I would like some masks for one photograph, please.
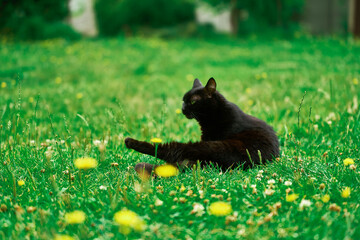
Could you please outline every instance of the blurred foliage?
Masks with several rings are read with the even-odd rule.
[[[76,39],[81,36],[70,27],[62,21],[69,15],[68,0],[46,1],[48,0],[20,0],[14,1],[6,0],[2,0],[0,6],[0,34],[10,36],[17,39],[26,40],[36,40],[62,37],[68,39]]]
[[[236,29],[238,34],[263,33],[269,31],[273,31],[277,29],[285,33],[292,33],[298,29],[299,29],[299,22],[305,2],[304,0],[258,0],[256,1],[250,0],[201,0],[219,8],[230,7],[231,9],[231,13],[238,23]]]
[[[121,32],[131,32],[140,27],[156,28],[172,26],[194,20],[195,14],[195,7],[194,3],[188,0],[175,0],[171,1],[163,0],[145,0],[139,1],[125,0],[121,1],[117,0],[95,0],[95,10],[100,34],[106,36],[111,36],[119,34]]]

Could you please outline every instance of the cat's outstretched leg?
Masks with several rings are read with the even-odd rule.
[[[183,153],[182,155],[183,150],[181,148],[186,145],[186,144],[174,142],[170,142],[172,143],[158,144],[157,153],[157,158],[164,160],[169,163],[175,164],[180,163],[184,160],[182,157]],[[147,142],[141,141],[136,140],[131,138],[126,138],[125,140],[125,144],[127,148],[135,150],[141,153],[153,156],[155,156],[155,144],[151,144]]]
[[[177,152],[176,149],[169,149],[169,147],[164,147],[169,144],[159,144],[158,148],[157,157],[175,166],[181,171],[188,167],[193,167],[191,166],[196,165],[196,161],[189,161],[188,159],[184,160],[179,156],[174,155],[175,152]],[[126,138],[125,141],[127,148],[133,149],[139,152],[150,155],[155,156],[155,145],[146,142],[140,141],[130,138]],[[151,175],[156,176],[155,171],[154,173],[155,168],[160,165],[154,165],[147,163],[138,163],[135,167],[136,172],[141,176],[149,176]]]
[[[183,162],[189,162],[194,163],[198,160],[202,163],[214,163],[225,169],[241,164],[250,165],[250,163],[247,151],[241,142],[230,140],[225,140],[223,141],[205,141],[193,143],[184,143],[172,142],[158,145],[157,153],[157,157],[169,163],[182,165]],[[155,145],[146,142],[140,141],[130,138],[126,138],[125,143],[127,147],[142,153],[154,156],[155,154]],[[255,159],[256,155],[252,154],[251,149],[249,154]]]
[[[139,141],[129,137],[125,139],[125,144],[127,148],[136,150],[137,151],[146,154],[151,155],[155,155],[155,146],[149,143],[143,141]]]

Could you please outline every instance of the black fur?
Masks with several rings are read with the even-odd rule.
[[[201,141],[193,143],[192,142],[186,143],[172,142],[158,145],[158,149],[157,154],[158,158],[175,165],[187,165],[196,163],[197,159],[202,164],[214,163],[223,169],[227,169],[241,165],[245,168],[270,161],[274,158],[279,156],[279,141],[273,129],[262,120],[246,114],[234,104],[226,100],[216,89],[216,81],[211,77],[205,87],[201,83],[197,78],[194,82],[193,88],[184,95],[182,112],[189,119],[195,118],[199,123],[202,131]],[[156,147],[152,144],[130,138],[126,138],[125,143],[127,147],[142,153],[154,156]],[[154,168],[144,163],[137,165],[137,169],[144,168],[151,171]]]

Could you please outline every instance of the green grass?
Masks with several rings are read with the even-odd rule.
[[[124,208],[134,211],[146,222],[146,230],[138,232],[133,231],[126,236],[130,239],[232,239],[236,238],[257,239],[297,238],[302,239],[360,239],[360,212],[359,169],[354,170],[342,163],[345,158],[354,158],[356,168],[359,164],[359,109],[360,85],[355,82],[360,80],[360,43],[349,40],[325,39],[310,39],[262,41],[258,40],[178,40],[140,39],[134,38],[71,42],[57,40],[34,43],[22,43],[2,42],[0,46],[0,125],[1,156],[0,179],[0,239],[51,239],[57,234],[65,234],[78,239],[120,239],[124,237],[113,219],[115,213]],[[225,172],[212,168],[189,170],[175,177],[164,179],[153,179],[148,183],[142,183],[132,168],[138,162],[155,163],[155,159],[126,149],[123,142],[126,136],[148,141],[153,137],[159,137],[166,141],[196,141],[200,139],[200,130],[196,122],[176,113],[176,109],[181,108],[183,94],[190,89],[195,76],[204,82],[212,76],[217,80],[218,90],[229,100],[235,103],[246,112],[262,119],[272,125],[278,134],[281,144],[281,156],[278,161],[246,171],[236,170]],[[208,214],[209,204],[220,200],[229,201],[234,212],[231,217],[219,217]],[[83,156],[91,156],[99,161],[98,168],[80,172],[74,166],[74,160]],[[77,225],[66,224],[64,214],[76,210],[83,210],[87,216],[84,223]],[[201,203],[206,209],[202,216],[190,215],[194,203]],[[300,196],[293,202],[286,202],[286,189]],[[93,140],[107,140],[104,152],[93,144]],[[298,207],[302,199],[310,200],[312,204],[302,210]],[[352,190],[349,198],[343,198],[340,193],[346,186]],[[329,210],[331,203],[342,208],[339,212]],[[330,202],[324,203],[320,198],[326,194],[330,194]],[[265,194],[265,189],[274,189],[272,195]],[[284,181],[292,181],[292,186],[285,186]],[[24,180],[25,185],[19,187],[18,180]],[[275,212],[275,204],[282,206]],[[29,206],[38,208],[33,213]]]

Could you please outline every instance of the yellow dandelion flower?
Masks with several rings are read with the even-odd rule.
[[[86,170],[88,169],[97,167],[98,164],[96,160],[92,158],[88,157],[82,157],[84,158],[79,158],[74,161],[74,165],[79,169],[83,169]]]
[[[29,103],[33,103],[34,102],[34,98],[32,97],[29,98]]]
[[[155,168],[155,174],[162,177],[169,177],[178,175],[179,171],[175,166],[168,164],[164,164],[166,165],[162,165]]]
[[[261,75],[262,78],[265,79],[267,78],[267,73],[265,72],[264,71]]]
[[[81,93],[77,93],[76,96],[77,99],[82,99],[83,98],[83,94]]]
[[[85,213],[83,211],[77,210],[76,211],[70,212],[65,214],[65,221],[69,224],[80,224],[84,222],[86,217]]]
[[[320,199],[325,203],[329,202],[330,198],[330,195],[328,194],[326,194]]]
[[[250,107],[251,106],[254,104],[254,101],[250,99],[247,101],[247,103]]]
[[[353,80],[352,80],[354,85],[358,85],[359,83],[358,79],[357,78],[353,78]]]
[[[19,186],[21,186],[25,185],[25,181],[23,180],[19,180],[18,183]]]
[[[220,201],[212,203],[209,207],[209,211],[211,215],[220,216],[224,216],[228,215],[232,213],[232,207],[229,203],[221,201]]]
[[[181,109],[177,109],[175,110],[176,114],[181,114],[182,110],[181,112]]]
[[[354,164],[354,160],[350,158],[347,158],[343,160],[344,165],[347,166],[353,164]]]
[[[187,74],[186,77],[187,81],[193,81],[195,77],[191,74]]]
[[[56,77],[55,79],[55,83],[58,84],[60,84],[62,82],[62,78],[60,77]]]
[[[1,88],[6,88],[7,87],[7,83],[6,82],[2,82],[1,84]]]
[[[180,188],[180,192],[184,192],[186,189],[184,185],[182,184]]]
[[[286,195],[286,201],[288,202],[292,202],[296,200],[299,196],[298,194],[289,194],[291,195]]]
[[[152,138],[150,141],[153,143],[161,143],[162,141],[162,139],[158,138]]]
[[[56,235],[54,239],[55,240],[76,240],[74,238],[68,235]]]
[[[124,209],[120,211],[119,210],[116,214],[115,212],[114,218],[115,222],[121,226],[119,227],[123,227],[119,230],[124,234],[128,234],[130,229],[131,228],[137,231],[143,231],[145,228],[145,222],[134,212],[130,210]]]
[[[349,197],[351,193],[351,189],[348,187],[346,187],[342,190],[341,195],[343,198],[348,198]]]
[[[248,95],[249,94],[252,92],[252,89],[250,88],[246,88],[245,91]]]

